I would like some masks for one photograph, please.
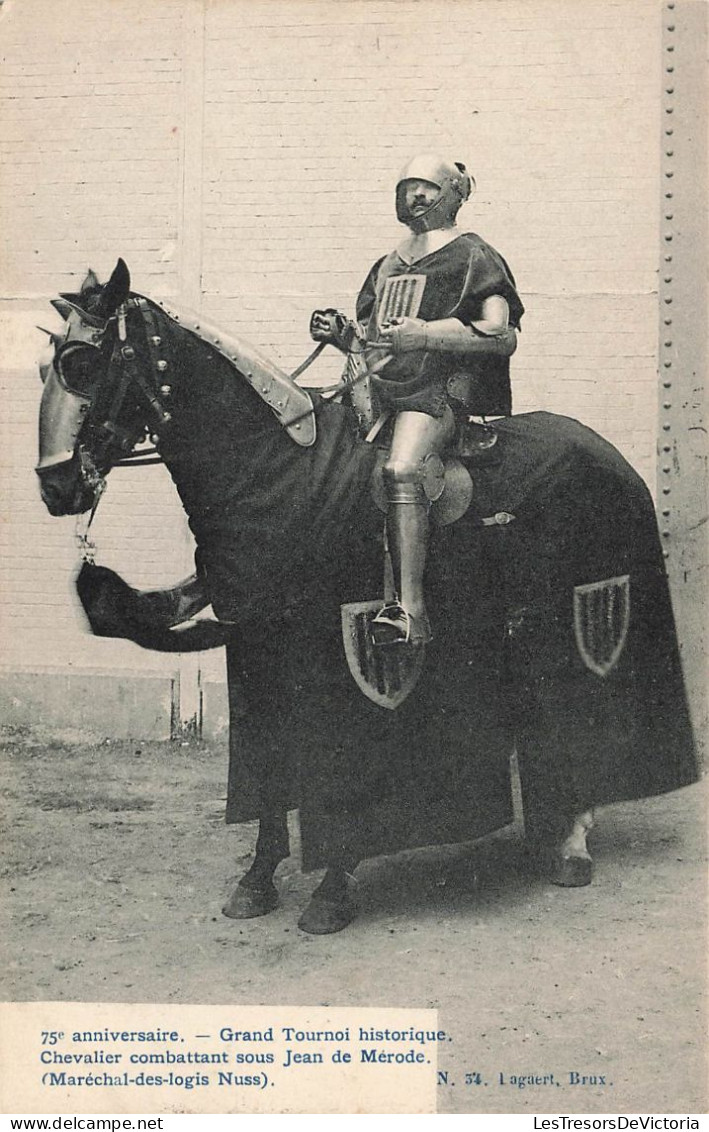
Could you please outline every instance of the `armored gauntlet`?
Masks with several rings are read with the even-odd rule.
[[[321,310],[315,310],[311,316],[309,329],[311,336],[315,341],[333,345],[345,353],[351,348],[352,341],[356,331],[356,326],[342,313],[332,308]]]

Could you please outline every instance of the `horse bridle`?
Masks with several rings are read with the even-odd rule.
[[[170,424],[171,415],[161,403],[160,394],[167,396],[171,390],[167,384],[159,385],[161,377],[169,367],[169,342],[163,342],[155,317],[147,301],[141,296],[125,299],[112,318],[104,323],[102,337],[91,345],[99,347],[112,322],[116,324],[116,334],[107,368],[94,388],[82,429],[90,431],[93,451],[79,440],[77,448],[82,480],[93,493],[93,504],[87,513],[77,517],[76,537],[84,560],[93,562],[95,547],[89,538],[89,531],[106,485],[105,474],[99,470],[100,452],[118,444],[124,454],[111,462],[110,467],[154,465],[164,462],[156,446],[158,432]],[[118,423],[125,400],[130,391],[137,392],[148,411],[149,419],[144,429],[151,432],[152,446],[134,451],[139,438]],[[151,362],[147,376],[136,360],[136,350],[129,340],[128,324],[130,311],[136,311],[141,315]],[[61,368],[61,351],[55,364]]]
[[[147,301],[141,297],[131,297],[121,304],[116,314],[117,331],[110,360],[101,385],[114,390],[104,419],[98,427],[120,442],[127,449],[124,454],[113,466],[137,462],[144,463],[147,455],[156,455],[150,463],[160,463],[161,459],[156,448],[134,454],[135,439],[117,423],[127,395],[131,389],[138,392],[150,416],[145,430],[155,433],[170,424],[171,416],[162,403],[159,396],[169,396],[170,386],[164,383],[160,388],[161,375],[170,367],[170,343],[162,340],[154,314]],[[137,311],[142,317],[150,359],[149,380],[136,362],[136,350],[128,338],[128,316],[131,310]]]
[[[111,323],[116,323],[116,335],[106,370],[94,388],[82,430],[89,430],[94,440],[93,453],[79,441],[78,448],[82,479],[94,494],[94,502],[89,512],[77,519],[77,536],[84,558],[91,560],[95,550],[88,533],[106,484],[105,476],[99,469],[101,450],[118,445],[123,455],[111,462],[110,467],[154,465],[164,462],[157,447],[157,438],[170,424],[172,418],[161,399],[169,396],[171,387],[166,377],[172,367],[171,342],[160,333],[156,317],[147,299],[139,295],[132,295],[119,306],[115,315],[103,322],[88,315],[93,348],[100,347]],[[154,445],[135,450],[138,438],[118,423],[125,400],[131,390],[138,394],[148,413],[147,431]],[[132,311],[141,316],[150,363],[146,368],[139,366],[135,347],[128,338]],[[362,374],[348,375],[336,385],[318,389],[321,394],[338,394],[381,368],[390,359],[386,357]],[[321,342],[289,377],[293,381],[318,357],[325,345]]]

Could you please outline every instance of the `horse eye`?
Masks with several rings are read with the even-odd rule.
[[[96,383],[100,376],[100,351],[92,347],[79,347],[75,349],[66,350],[59,359],[59,370],[63,383],[68,390],[82,396],[90,396]]]

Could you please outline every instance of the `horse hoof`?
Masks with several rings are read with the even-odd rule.
[[[277,907],[279,901],[277,889],[273,884],[265,889],[255,889],[238,884],[230,898],[222,908],[222,912],[226,917],[236,919],[247,919],[256,918],[268,914]]]
[[[310,934],[320,935],[331,934],[341,931],[355,919],[357,910],[354,901],[347,897],[335,900],[325,897],[313,896],[298,921],[298,926],[301,930]]]
[[[590,857],[568,856],[555,855],[550,861],[549,879],[553,884],[563,887],[583,887],[591,884],[593,873],[593,863]]]

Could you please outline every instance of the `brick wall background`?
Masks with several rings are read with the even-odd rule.
[[[74,520],[51,519],[39,500],[33,471],[39,386],[35,361],[46,340],[34,327],[58,325],[47,301],[59,291],[77,289],[89,264],[105,279],[119,254],[128,262],[137,291],[184,300],[293,368],[312,348],[306,328],[312,308],[331,304],[350,311],[370,263],[401,238],[393,211],[393,187],[399,167],[415,152],[439,149],[469,164],[479,188],[459,219],[499,248],[513,267],[527,310],[514,367],[515,409],[547,408],[578,417],[616,443],[652,486],[655,469],[661,83],[661,6],[653,0],[211,0],[65,0],[5,0],[1,10],[0,149],[2,164],[1,372],[4,410],[0,451],[4,515],[1,532],[3,664],[6,670],[115,671],[173,676],[175,658],[143,653],[130,644],[97,640],[86,633],[72,593]],[[115,470],[94,525],[101,559],[138,586],[168,585],[191,571],[191,551],[182,514],[167,478],[160,471]],[[195,663],[183,666],[182,713],[191,714]],[[222,679],[221,658],[203,657],[203,679]],[[317,370],[325,382],[340,369],[334,358]]]
[[[477,194],[460,214],[460,223],[479,232],[507,256],[529,308],[514,368],[516,409],[544,407],[580,416],[615,442],[649,480],[654,472],[656,308],[658,241],[659,6],[653,1],[603,3],[472,0],[294,2],[239,0],[210,8],[206,26],[205,75],[203,294],[210,315],[253,335],[287,365],[296,364],[308,350],[307,324],[313,305],[340,305],[349,311],[370,264],[401,237],[393,212],[393,187],[398,171],[414,152],[442,150],[466,162],[478,181]]]

